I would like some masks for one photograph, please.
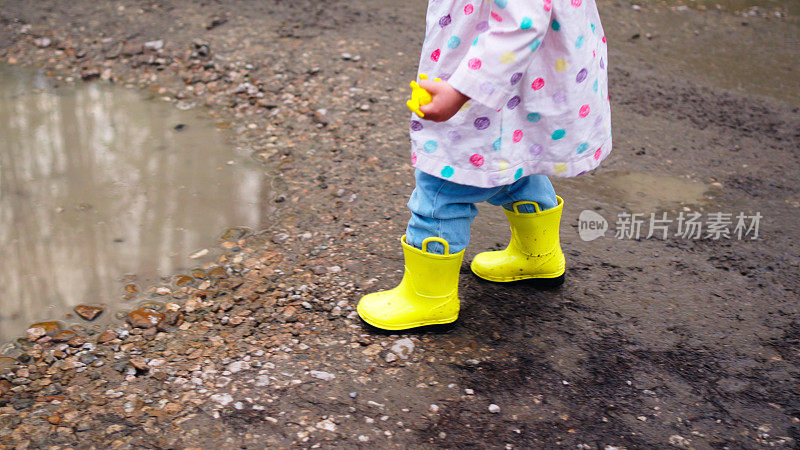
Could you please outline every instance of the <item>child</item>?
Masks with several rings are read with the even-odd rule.
[[[607,90],[607,60],[606,41],[594,0],[429,0],[426,35],[419,70],[441,80],[422,80],[419,85],[430,93],[432,101],[420,108],[424,120],[411,120],[412,164],[415,168],[416,185],[408,204],[413,214],[401,242],[405,258],[405,275],[397,288],[364,296],[356,308],[361,318],[371,325],[391,331],[456,321],[459,310],[457,287],[461,261],[470,237],[470,225],[477,212],[475,203],[485,201],[504,208],[513,235],[506,250],[477,254],[470,267],[477,276],[497,283],[540,278],[553,284],[562,283],[566,265],[559,241],[559,223],[564,201],[556,195],[547,175],[569,177],[594,169],[611,151],[610,107]]]

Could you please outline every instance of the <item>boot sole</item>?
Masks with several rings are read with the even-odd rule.
[[[359,312],[358,316],[362,323],[369,328],[386,332],[409,331],[409,330],[418,331],[435,331],[439,330],[444,331],[448,331],[454,327],[454,325],[458,318],[457,316],[439,321],[427,323],[415,323],[406,325],[394,326],[386,326],[386,327],[367,321]]]
[[[457,321],[441,324],[435,324],[416,326],[411,328],[390,330],[381,328],[371,324],[363,319],[359,317],[362,327],[368,332],[372,334],[391,335],[399,332],[403,333],[438,334],[448,333],[456,328]]]
[[[554,276],[524,276],[504,278],[493,278],[483,276],[473,271],[472,272],[479,280],[495,283],[501,283],[524,284],[544,288],[552,288],[557,287],[563,284],[565,280],[565,272]]]

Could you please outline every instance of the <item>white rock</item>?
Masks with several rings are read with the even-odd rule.
[[[434,412],[434,413],[439,411],[439,406],[435,404],[431,404],[429,408],[430,410],[430,411]]]
[[[326,381],[330,381],[334,379],[335,379],[335,375],[324,371],[312,370],[309,373],[312,377],[320,379]]]
[[[209,250],[204,248],[189,255],[190,260],[191,259],[195,259],[200,258],[208,254]]]
[[[488,408],[488,409],[491,413],[495,413],[495,414],[500,412],[500,408],[498,405],[494,404],[490,404]]]
[[[157,51],[162,49],[164,46],[164,41],[162,40],[156,40],[154,41],[145,42],[144,44],[144,48]]]
[[[415,344],[411,339],[407,338],[397,340],[392,346],[390,350],[398,356],[403,359],[408,359],[415,348]]]
[[[690,440],[676,434],[669,437],[669,443],[675,447],[684,448],[689,448],[691,444]]]
[[[225,406],[229,404],[233,401],[233,399],[231,395],[226,393],[227,394],[214,394],[210,397],[212,401],[213,401],[220,404],[221,406]]]
[[[385,357],[385,361],[388,363],[390,363],[395,361],[398,359],[397,355],[391,352],[388,352]]]
[[[250,368],[250,364],[248,362],[244,361],[236,361],[229,364],[226,369],[230,372],[232,373],[236,373],[242,370],[245,370]]]
[[[255,382],[255,386],[258,387],[263,387],[269,385],[270,381],[269,376],[265,375],[260,375],[256,377]]]
[[[337,427],[335,423],[333,423],[331,419],[326,419],[316,424],[316,428],[334,432],[336,431]]]

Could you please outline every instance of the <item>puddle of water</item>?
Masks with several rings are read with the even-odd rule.
[[[215,245],[220,234],[229,227],[242,226],[257,229],[271,212],[267,210],[268,187],[262,171],[244,155],[238,155],[212,123],[188,111],[180,111],[165,102],[144,99],[140,91],[101,83],[55,87],[45,75],[11,67],[0,66],[0,249],[0,341],[7,341],[23,333],[27,325],[38,320],[63,318],[78,303],[108,304],[101,318],[109,319],[117,310],[129,308],[146,297],[124,301],[126,274],[133,274],[140,290],[160,281],[159,277],[189,270],[212,258],[192,260],[187,256],[200,249]]]
[[[648,213],[663,210],[673,209],[683,205],[696,205],[704,203],[711,186],[697,181],[665,174],[640,172],[621,172],[613,171],[579,177],[572,179],[555,181],[559,184],[566,185],[578,191],[580,196],[588,196],[618,208],[634,212]]]

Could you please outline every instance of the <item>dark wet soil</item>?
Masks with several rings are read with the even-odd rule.
[[[87,399],[74,400],[103,432],[68,430],[36,433],[17,421],[0,443],[72,443],[81,435],[95,444],[151,446],[260,445],[357,447],[425,447],[718,448],[796,447],[800,434],[800,341],[798,195],[800,123],[796,17],[753,16],[646,5],[637,10],[625,2],[601,2],[600,9],[609,38],[615,151],[596,173],[554,183],[565,204],[561,235],[568,263],[566,283],[555,291],[480,283],[462,268],[462,312],[457,327],[446,333],[411,334],[417,345],[413,359],[387,363],[386,350],[399,338],[365,333],[354,319],[327,320],[326,309],[303,315],[310,326],[289,336],[315,335],[315,346],[275,360],[276,370],[298,377],[312,368],[337,374],[333,381],[311,379],[276,390],[245,387],[217,389],[270,404],[267,411],[197,403],[167,425]],[[332,292],[352,308],[363,293],[396,284],[403,263],[397,241],[408,215],[404,205],[414,183],[407,161],[405,86],[413,75],[423,30],[424,2],[170,2],[5,2],[1,13],[0,55],[20,63],[31,60],[76,78],[109,67],[115,82],[142,85],[179,99],[185,96],[208,106],[208,114],[237,131],[239,145],[249,146],[274,178],[269,200],[284,207],[282,219],[249,245],[257,252],[281,253],[281,269],[263,280],[262,300],[302,283],[319,285],[310,295],[325,299]],[[613,238],[616,219],[621,212],[714,213],[762,214],[758,239]],[[703,198],[641,211],[623,195],[590,187],[609,172],[679,177],[710,186]],[[500,212],[482,207],[465,261],[481,250],[503,245],[508,231]],[[599,212],[613,228],[604,238],[583,242],[577,233],[578,215],[585,208]],[[234,332],[208,319],[209,336],[225,336],[216,351],[232,356],[247,354]],[[163,64],[146,53],[125,56],[117,47],[164,38]],[[147,377],[133,377],[117,389],[174,390]],[[192,64],[195,37],[209,41],[213,56]],[[277,340],[266,322],[240,339]],[[164,334],[160,341],[179,346],[188,333]],[[245,80],[257,86],[261,97],[236,91]],[[39,49],[33,40],[46,36],[54,43]],[[230,375],[234,386],[247,381],[241,373]],[[14,410],[27,411],[33,404],[27,400]],[[489,413],[490,403],[500,406],[500,413]],[[123,417],[124,428],[108,430]]]

